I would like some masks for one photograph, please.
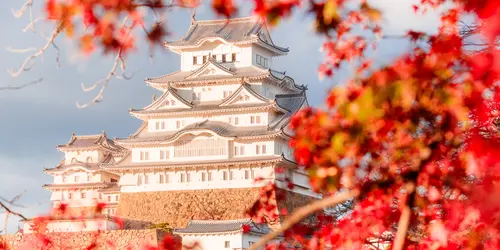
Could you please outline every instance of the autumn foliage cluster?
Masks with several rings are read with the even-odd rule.
[[[304,8],[313,17],[315,30],[326,38],[323,47],[325,59],[318,70],[321,77],[330,77],[347,61],[356,62],[357,70],[352,80],[331,90],[326,101],[327,109],[308,108],[297,113],[290,123],[296,134],[291,142],[297,162],[309,172],[313,189],[326,197],[349,191],[354,202],[354,210],[339,219],[322,213],[318,214],[313,225],[299,224],[285,232],[286,240],[268,248],[285,249],[293,243],[305,249],[359,249],[367,245],[383,242],[393,249],[500,249],[500,183],[497,175],[500,171],[499,111],[500,95],[498,80],[500,73],[500,54],[497,43],[500,39],[500,0],[422,0],[412,8],[419,14],[431,8],[447,6],[441,15],[438,34],[408,31],[406,37],[416,44],[414,48],[387,66],[375,70],[363,56],[369,46],[375,46],[374,39],[383,37],[379,22],[383,14],[365,1],[341,0],[308,1],[292,0],[254,0],[254,13],[274,25],[281,19],[289,17],[295,9]],[[134,47],[139,37],[130,33],[134,28],[143,29],[147,40],[153,44],[160,43],[165,35],[167,24],[157,22],[148,27],[145,21],[166,8],[179,7],[189,8],[201,4],[195,0],[46,0],[45,9],[48,17],[58,22],[60,32],[79,41],[83,51],[92,52],[94,48],[102,48],[106,52],[125,53]],[[231,0],[212,0],[213,11],[224,17],[230,17],[238,13],[238,6]],[[473,16],[477,25],[474,36],[464,36],[460,19],[465,15]],[[465,39],[480,39],[483,43],[482,47],[471,51],[465,48]],[[259,201],[250,213],[257,216],[259,210],[273,210],[271,205]],[[365,31],[361,34],[352,31],[360,27]],[[273,192],[262,192],[264,196]]]

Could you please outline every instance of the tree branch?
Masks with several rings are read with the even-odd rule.
[[[34,61],[33,60],[40,56],[48,49],[50,45],[55,45],[54,41],[57,36],[61,31],[63,27],[63,23],[61,22],[53,32],[51,37],[50,37],[45,45],[37,52],[33,54],[27,58],[25,60],[21,66],[18,70],[14,70],[12,69],[8,70],[12,77],[16,77],[20,75],[22,72],[30,70],[33,65],[34,65]],[[19,50],[17,51],[21,51],[23,50]],[[55,48],[57,49],[56,45]]]
[[[356,197],[360,194],[359,190],[353,190],[346,192],[340,193],[311,203],[298,209],[289,216],[285,220],[279,229],[267,234],[261,238],[254,244],[247,250],[255,250],[266,245],[270,241],[280,234],[284,232],[309,215],[322,209],[339,204]]]
[[[44,80],[42,79],[44,78],[40,78],[40,79],[30,82],[17,86],[12,86],[0,87],[0,91],[7,90],[18,90],[26,87],[32,85],[36,84]]]
[[[405,204],[402,210],[402,212],[398,223],[398,227],[394,242],[392,249],[395,250],[401,250],[403,249],[408,230],[410,220],[411,212],[410,206],[407,204]],[[415,185],[412,183],[407,183],[406,186],[405,190],[407,194],[408,195],[414,192]]]

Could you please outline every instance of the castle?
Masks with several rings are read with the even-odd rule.
[[[296,84],[293,79],[273,69],[273,57],[286,56],[288,49],[275,45],[264,22],[253,17],[220,20],[198,21],[193,16],[189,30],[180,40],[165,43],[166,48],[181,56],[180,70],[166,75],[145,79],[148,85],[162,92],[150,105],[141,109],[131,109],[129,114],[143,121],[138,130],[127,138],[109,139],[106,133],[95,135],[73,135],[68,143],[56,147],[66,156],[57,167],[43,170],[47,174],[52,175],[54,182],[43,187],[52,192],[51,200],[56,208],[62,203],[68,204],[70,213],[84,217],[85,227],[66,216],[52,222],[46,227],[53,232],[65,232],[103,230],[114,230],[118,228],[112,217],[118,217],[126,221],[126,228],[139,228],[158,223],[169,223],[183,239],[183,243],[196,240],[209,249],[245,249],[270,229],[253,223],[243,212],[259,198],[260,187],[271,181],[286,194],[286,199],[277,203],[277,209],[293,209],[319,197],[310,188],[307,174],[293,161],[293,153],[288,144],[292,132],[288,126],[291,116],[301,108],[307,106],[306,87]],[[85,214],[92,210],[97,202],[105,202],[103,216],[86,218]],[[250,232],[243,232],[242,227],[247,224],[251,225]],[[24,231],[29,234],[29,220]],[[264,180],[256,183],[256,177]]]

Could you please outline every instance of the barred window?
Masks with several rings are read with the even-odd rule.
[[[224,140],[218,139],[197,139],[193,140],[176,141],[174,149],[174,157],[188,157],[207,156],[211,156],[226,155],[226,144]]]

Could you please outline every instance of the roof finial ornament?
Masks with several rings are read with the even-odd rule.
[[[196,13],[196,11],[193,11],[191,15],[191,25],[193,25],[196,21],[196,17],[195,19]]]
[[[156,94],[154,93],[152,97],[152,100],[155,101],[156,101]]]

